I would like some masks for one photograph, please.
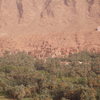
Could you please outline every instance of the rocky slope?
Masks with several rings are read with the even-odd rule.
[[[26,52],[35,56],[42,57],[66,55],[70,53],[72,53],[87,49],[87,50],[92,51],[100,52],[100,32],[96,31],[96,29],[100,24],[100,0],[0,0],[0,51],[1,55],[6,51],[15,52],[13,53],[20,51],[26,51]]]

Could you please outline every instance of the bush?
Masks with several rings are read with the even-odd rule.
[[[17,98],[15,99],[20,100],[25,97],[25,90],[23,85],[19,86],[16,86],[11,88],[6,92],[8,93],[10,97]]]
[[[37,59],[23,52],[19,52],[21,53],[13,54],[5,54],[4,56],[0,57],[0,91],[2,94],[6,94],[12,98],[14,98],[20,100],[26,98],[24,99],[28,100],[32,98],[32,100],[79,100],[99,100],[99,91],[98,89],[100,88],[99,81],[100,76],[98,72],[100,58],[100,54],[95,54],[87,52],[82,52],[70,55],[68,57],[60,58],[48,58],[44,60],[45,59]]]

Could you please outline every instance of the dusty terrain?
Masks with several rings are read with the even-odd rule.
[[[30,54],[34,56],[41,57],[46,57],[51,56],[53,57],[58,56],[65,55],[83,50],[87,50],[91,51],[100,52],[100,32],[95,29],[99,26],[100,26],[100,0],[0,0],[0,55],[2,55],[5,51],[9,51],[13,53],[15,53],[19,51],[25,51]]]

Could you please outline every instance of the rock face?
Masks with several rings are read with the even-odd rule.
[[[0,52],[1,54],[6,51],[15,52],[21,51],[25,51],[28,53],[38,57],[46,57],[50,56],[54,57],[57,56],[66,55],[70,53],[78,52],[82,50],[86,50],[100,52],[100,32],[95,30],[99,25],[100,27],[100,0],[0,0]]]

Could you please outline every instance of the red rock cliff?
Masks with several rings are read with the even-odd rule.
[[[65,55],[71,53],[76,52],[87,49],[87,50],[92,51],[100,52],[100,32],[96,31],[96,29],[100,24],[100,0],[0,0],[0,51],[1,55],[4,51],[16,52],[21,51],[25,51],[35,56],[41,57],[56,56]]]

